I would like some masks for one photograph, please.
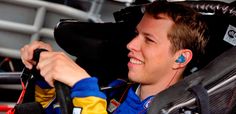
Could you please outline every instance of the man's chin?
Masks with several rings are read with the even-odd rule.
[[[131,74],[129,72],[128,77],[128,79],[133,82],[138,83],[139,83],[138,76],[139,75]]]

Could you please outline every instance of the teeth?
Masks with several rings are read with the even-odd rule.
[[[130,58],[130,62],[134,64],[142,64],[143,62],[133,58]]]

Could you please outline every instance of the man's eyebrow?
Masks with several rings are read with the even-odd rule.
[[[142,34],[146,36],[155,37],[155,36],[149,33],[143,32]]]
[[[143,32],[140,33],[137,28],[135,28],[135,32],[139,34],[142,34],[146,36],[155,37],[155,36],[149,33]]]
[[[144,32],[141,33],[148,36],[153,36],[151,34]],[[135,32],[140,33],[138,29],[136,28],[135,27]]]

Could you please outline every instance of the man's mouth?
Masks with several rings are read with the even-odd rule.
[[[139,65],[144,63],[144,62],[134,58],[130,58],[130,63],[134,64],[138,64]]]

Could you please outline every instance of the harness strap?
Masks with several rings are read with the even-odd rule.
[[[209,101],[209,97],[206,89],[200,84],[196,85],[190,88],[192,89],[188,90],[194,94],[196,98],[197,105],[198,107],[199,105],[198,110],[200,113],[201,114],[210,114]]]

